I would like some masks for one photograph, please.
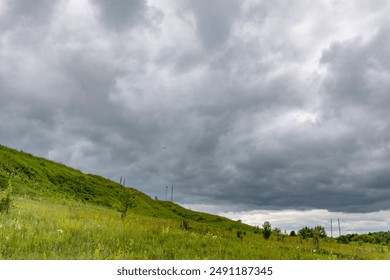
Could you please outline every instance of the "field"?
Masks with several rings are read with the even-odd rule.
[[[122,219],[120,194],[125,188],[119,184],[94,175],[87,175],[65,166],[0,146],[0,186],[3,193],[8,185],[12,185],[12,199],[8,213],[4,211],[0,213],[0,259],[63,259],[191,259],[314,259],[390,259],[390,248],[386,245],[378,245],[356,242],[341,244],[330,238],[321,239],[319,246],[314,249],[312,239],[304,239],[273,233],[269,240],[265,240],[257,228],[210,214],[191,211],[171,202],[155,200],[136,190],[130,189],[136,205],[128,210],[127,215]]]
[[[105,207],[84,204],[66,203],[54,203],[23,198],[16,198],[11,212],[0,215],[0,259],[7,259],[390,259],[389,248],[381,245],[361,244],[339,244],[334,240],[320,240],[320,250],[313,250],[313,240],[302,240],[298,237],[275,235],[268,240],[263,239],[262,234],[256,234],[252,231],[242,231],[242,239],[238,235],[236,229],[226,228],[207,223],[187,222],[187,228],[183,228],[183,220],[150,217],[130,212],[123,221],[119,212]]]

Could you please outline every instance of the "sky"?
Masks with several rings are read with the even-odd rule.
[[[137,188],[154,198],[166,199],[166,186],[174,186],[174,201],[192,209],[217,213],[252,224],[262,224],[266,219],[281,229],[291,230],[306,226],[322,225],[329,229],[330,219],[340,218],[344,232],[388,231],[390,224],[390,59],[389,1],[379,0],[346,1],[274,0],[213,1],[167,0],[132,1],[116,0],[0,0],[0,143],[69,165],[87,173],[98,174],[117,181],[123,175],[127,185]]]

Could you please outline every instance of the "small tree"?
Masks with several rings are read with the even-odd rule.
[[[293,229],[290,233],[291,238],[292,237],[295,237],[296,235],[296,233]]]
[[[327,235],[324,227],[322,226],[317,226],[313,228],[313,236],[316,235],[320,238],[324,238],[328,236]]]
[[[313,237],[313,247],[316,251],[317,250],[320,248],[319,242],[321,238],[323,238],[327,237],[326,232],[324,227],[320,226],[317,226],[312,229]]]
[[[123,221],[127,215],[128,209],[132,208],[136,206],[134,195],[132,193],[130,189],[126,188],[124,188],[119,197],[119,199],[121,203],[121,207],[119,211],[122,213],[121,217]]]
[[[268,240],[272,233],[272,229],[271,225],[269,221],[267,221],[263,223],[262,228],[262,232],[264,239]]]
[[[309,229],[307,226],[303,228],[298,231],[298,235],[303,239],[307,239],[311,237],[313,237],[313,231],[310,227]]]

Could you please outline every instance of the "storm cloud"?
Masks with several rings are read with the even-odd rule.
[[[344,1],[185,1],[92,1],[82,0],[29,2],[1,0],[0,8],[0,143],[76,167],[84,172],[100,174],[114,180],[124,176],[128,184],[161,199],[165,199],[165,186],[174,186],[174,200],[185,205],[211,205],[223,212],[259,209],[296,210],[322,209],[350,213],[360,213],[388,210],[390,206],[390,71],[390,36],[387,13],[388,1],[360,1],[359,5]]]

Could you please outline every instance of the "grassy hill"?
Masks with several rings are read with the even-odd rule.
[[[356,243],[340,244],[331,239],[321,240],[320,247],[313,248],[313,242],[309,239],[305,240],[274,233],[269,240],[265,240],[258,229],[223,217],[189,210],[171,202],[155,200],[133,188],[125,188],[117,183],[96,175],[86,174],[61,164],[8,148],[0,145],[0,195],[4,196],[5,191],[12,189],[10,210],[0,212],[0,259],[390,259],[389,246]],[[123,206],[121,198],[126,189],[134,199],[136,206],[130,209],[124,219],[120,217]]]

